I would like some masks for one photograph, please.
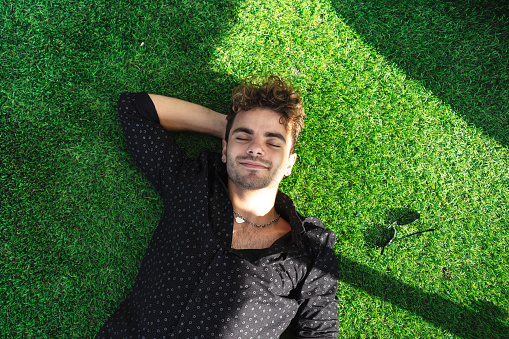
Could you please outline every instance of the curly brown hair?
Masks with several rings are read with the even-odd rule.
[[[305,115],[300,93],[294,88],[278,76],[272,75],[265,81],[260,84],[256,76],[250,76],[243,80],[241,84],[232,90],[232,104],[227,119],[227,123],[225,136],[225,140],[228,141],[228,137],[235,118],[238,112],[243,111],[247,111],[254,108],[266,108],[281,114],[282,123],[284,124],[286,129],[290,128],[290,132],[292,136],[292,142],[291,153],[294,153],[300,131],[304,126],[304,119]]]

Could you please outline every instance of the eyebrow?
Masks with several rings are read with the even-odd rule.
[[[279,139],[283,142],[286,143],[286,139],[282,134],[275,132],[267,132],[266,134],[265,132],[265,137],[271,138],[275,138]],[[232,133],[232,135],[236,133],[245,133],[251,135],[255,134],[254,133],[254,131],[248,128],[242,127],[238,127],[240,128],[236,128]]]

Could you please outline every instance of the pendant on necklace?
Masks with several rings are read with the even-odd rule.
[[[243,218],[239,217],[235,217],[235,221],[240,224],[245,222],[245,220]]]

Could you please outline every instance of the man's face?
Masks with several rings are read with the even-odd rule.
[[[246,189],[254,190],[269,187],[277,187],[284,176],[290,174],[296,159],[296,153],[290,154],[292,140],[290,133],[280,121],[281,115],[274,111],[268,109],[256,108],[251,110],[239,112],[236,116],[231,129],[228,142],[223,140],[223,162],[226,162],[229,179],[235,184]]]

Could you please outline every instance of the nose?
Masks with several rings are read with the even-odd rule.
[[[264,150],[261,142],[257,141],[258,140],[253,140],[249,145],[249,146],[246,151],[249,155],[254,156],[263,156],[264,154]]]

